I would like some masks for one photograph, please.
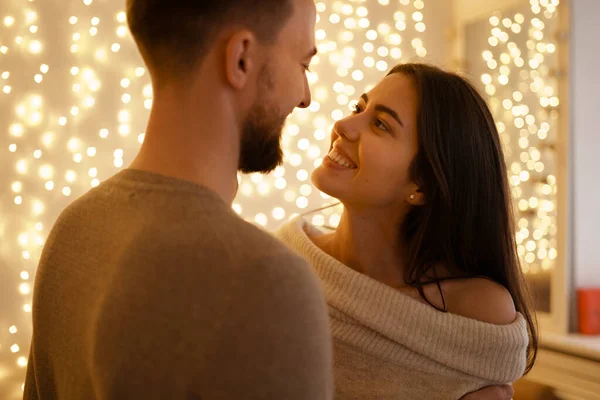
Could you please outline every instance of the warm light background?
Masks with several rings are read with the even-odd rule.
[[[3,0],[0,4],[0,272],[0,399],[20,399],[31,329],[31,293],[37,262],[46,236],[60,211],[78,196],[130,163],[141,143],[152,98],[149,79],[125,26],[124,1],[92,0]],[[289,118],[283,141],[286,157],[285,165],[267,177],[256,175],[242,177],[234,209],[247,219],[271,230],[294,214],[321,207],[331,201],[310,185],[309,174],[326,153],[331,124],[348,113],[352,102],[384,76],[391,67],[400,61],[426,61],[453,68],[452,43],[456,36],[453,30],[452,1],[444,0],[317,0],[319,15],[316,34],[320,53],[309,76],[314,101],[308,110],[298,110]],[[533,0],[517,14],[488,15],[480,21],[483,40],[475,54],[470,54],[466,67],[490,100],[510,153],[509,161],[518,209],[525,213],[518,217],[520,251],[528,271],[551,269],[557,252],[552,230],[554,183],[545,153],[554,136],[551,109],[559,102],[547,66],[555,47],[544,30],[559,1]],[[313,223],[337,225],[339,208],[313,215]]]

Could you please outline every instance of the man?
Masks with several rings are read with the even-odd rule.
[[[60,216],[48,238],[37,272],[34,300],[32,346],[25,387],[25,399],[296,399],[308,400],[331,399],[333,395],[331,344],[325,302],[319,283],[307,264],[275,239],[239,218],[230,208],[237,188],[236,172],[269,172],[282,162],[280,142],[282,124],[295,107],[308,107],[310,96],[305,71],[316,51],[314,39],[316,12],[313,0],[128,0],[128,24],[153,80],[154,100],[143,146],[131,167],[117,174],[70,205]]]
[[[308,265],[268,235],[241,220],[229,209],[237,188],[236,172],[269,172],[281,162],[280,136],[284,120],[295,107],[307,107],[311,101],[305,71],[315,51],[314,37],[315,7],[312,0],[128,0],[128,24],[152,77],[154,101],[144,143],[132,166],[111,178],[70,205],[59,218],[47,240],[38,268],[34,295],[33,334],[24,399],[224,399],[309,400],[332,399],[333,393],[331,348],[325,302],[319,284]],[[471,395],[473,399],[505,399],[494,388]]]

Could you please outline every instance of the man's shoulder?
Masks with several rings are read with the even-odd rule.
[[[205,202],[196,197],[186,197],[181,201],[166,202],[165,198],[161,198],[162,204],[156,205],[149,201],[129,201],[129,194],[118,189],[118,195],[109,193],[113,187],[109,179],[109,183],[88,192],[69,205],[60,216],[60,226],[71,232],[74,226],[87,232],[92,230],[94,237],[118,236],[118,241],[113,241],[113,247],[118,248],[122,259],[132,262],[139,260],[160,265],[177,265],[179,269],[187,270],[186,274],[202,274],[204,269],[221,268],[234,273],[245,268],[255,268],[255,274],[268,274],[272,266],[283,270],[274,273],[286,273],[286,269],[296,268],[310,270],[307,263],[272,234],[246,221],[238,215],[226,204],[208,197]]]
[[[246,268],[255,275],[266,277],[271,281],[276,276],[280,279],[286,279],[286,277],[295,277],[300,280],[299,275],[312,275],[313,273],[307,261],[270,233],[237,217],[237,221],[233,221],[229,226],[221,226],[217,234],[223,239],[222,246],[230,256],[231,262],[240,264],[240,268]]]
[[[185,230],[189,230],[189,233],[195,237],[199,245],[206,241],[207,237],[212,237],[214,241],[224,248],[243,255],[247,261],[266,258],[270,259],[287,258],[299,259],[299,257],[271,233],[264,230],[246,221],[232,212],[221,211],[202,216],[201,219],[203,223],[192,225],[186,225]]]
[[[246,221],[228,209],[215,208],[208,212],[200,205],[188,210],[184,218],[166,219],[151,219],[135,230],[128,251],[134,253],[149,252],[165,262],[174,262],[180,264],[215,266],[234,271],[257,266],[256,273],[260,273],[272,265],[277,265],[281,268],[299,266],[309,268],[305,261],[272,234]]]

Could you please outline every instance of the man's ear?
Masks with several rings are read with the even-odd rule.
[[[256,72],[255,69],[257,65],[256,61],[258,53],[258,43],[254,34],[248,30],[241,30],[230,37],[226,44],[225,55],[225,63],[226,77],[230,85],[237,90],[243,90],[251,81],[250,77]]]

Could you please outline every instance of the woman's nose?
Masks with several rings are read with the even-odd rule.
[[[357,121],[353,121],[352,116],[339,120],[334,124],[334,133],[348,141],[353,142],[358,140],[360,136],[360,131],[357,126]]]

